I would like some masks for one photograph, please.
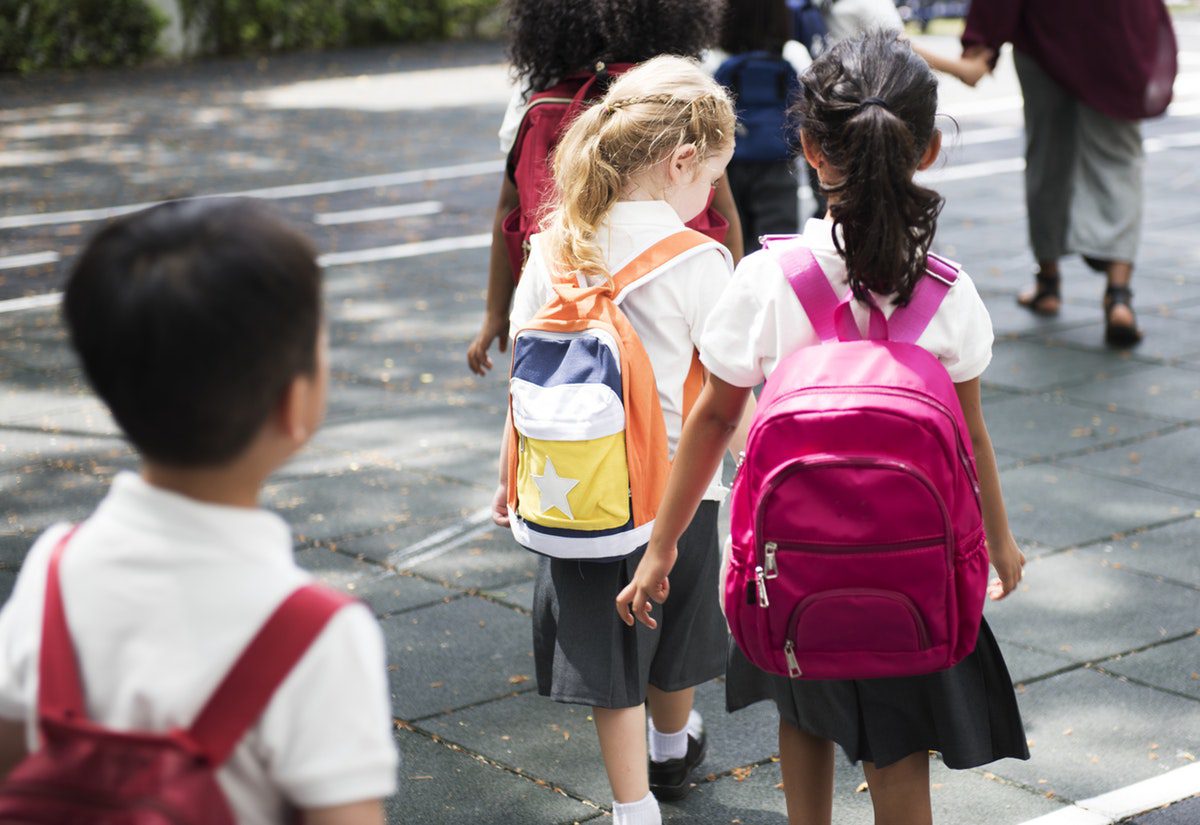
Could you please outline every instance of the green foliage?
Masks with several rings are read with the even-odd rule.
[[[201,32],[204,50],[211,53],[228,54],[328,47],[414,40],[437,39],[464,32],[471,32],[481,19],[498,5],[498,0],[182,0],[185,18],[190,29]]]
[[[168,21],[144,0],[0,0],[0,70],[27,72],[43,69],[94,66],[110,67],[134,65],[155,54],[158,36]]]

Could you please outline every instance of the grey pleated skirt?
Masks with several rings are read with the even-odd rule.
[[[539,694],[561,702],[609,708],[633,707],[645,701],[647,683],[667,692],[697,686],[725,672],[728,632],[718,601],[719,554],[717,536],[718,503],[705,500],[679,542],[677,562],[670,575],[671,589],[667,603],[652,607],[659,628],[652,630],[638,623],[631,629],[620,620],[614,605],[617,594],[630,580],[643,554],[642,550],[615,562],[580,562],[541,557],[536,578],[532,617],[535,661]]]
[[[749,662],[734,643],[729,645],[726,693],[727,710],[735,711],[761,700],[773,699],[783,720],[813,735],[836,742],[852,762],[867,761],[883,768],[913,753],[928,750],[939,751],[946,766],[956,769],[976,767],[1003,758],[1029,759],[1029,752],[1012,682],[995,638],[984,620],[975,651],[949,670],[923,676],[850,681],[795,680],[764,672]]]

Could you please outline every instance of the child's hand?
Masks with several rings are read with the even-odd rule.
[[[988,595],[991,600],[998,601],[1004,598],[1016,588],[1022,577],[1026,558],[1017,546],[1010,533],[994,543],[989,539],[988,544],[989,560],[998,574],[998,578],[992,580],[988,587]]]
[[[493,498],[491,506],[491,518],[494,524],[503,527],[509,527],[510,523],[508,511],[508,492],[507,485],[503,484],[499,484]]]
[[[958,66],[954,73],[966,85],[973,87],[991,71],[989,59],[989,54],[985,52],[971,57],[966,57],[958,62]]]
[[[670,584],[667,576],[676,561],[677,549],[673,546],[664,550],[656,550],[653,543],[646,551],[635,572],[633,579],[616,597],[616,610],[626,625],[633,627],[635,618],[651,629],[657,628],[657,622],[650,616],[651,600],[659,604],[664,603],[669,595]]]
[[[477,336],[468,349],[467,358],[469,368],[477,374],[484,375],[493,367],[493,363],[488,354],[488,350],[493,340],[498,340],[498,348],[500,352],[506,352],[508,340],[508,317],[494,318],[490,316],[485,316],[481,329]]]

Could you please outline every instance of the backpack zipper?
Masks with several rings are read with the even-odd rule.
[[[802,676],[802,672],[797,659],[795,651],[795,645],[792,639],[785,640],[784,652],[787,663],[789,677],[794,678],[798,678]]]
[[[789,642],[794,640],[800,619],[804,611],[814,603],[830,597],[859,596],[866,596],[885,599],[903,606],[913,620],[919,640],[925,650],[931,646],[927,629],[918,609],[908,597],[902,594],[874,588],[840,588],[811,594],[800,601],[794,610],[793,615],[789,622]]]

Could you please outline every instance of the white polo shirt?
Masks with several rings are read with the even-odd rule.
[[[701,361],[714,376],[739,387],[755,387],[769,376],[781,359],[802,347],[820,344],[820,340],[773,253],[762,249],[740,260],[731,284],[713,312],[700,343]],[[916,343],[937,357],[956,384],[981,376],[991,359],[993,332],[989,314],[970,277],[963,271]],[[831,220],[809,219],[801,236],[793,242],[809,247],[839,297],[849,292],[845,263],[834,246]],[[866,331],[869,310],[857,301],[850,304],[861,331]],[[887,317],[896,309],[891,296],[874,296]]]
[[[121,473],[104,500],[71,540],[59,570],[68,623],[84,680],[88,715],[102,726],[125,731],[164,732],[190,723],[264,622],[290,592],[313,578],[294,563],[290,530],[283,520],[268,511],[201,503],[152,486],[133,473]],[[240,825],[281,825],[288,822],[287,802],[300,807],[332,806],[387,796],[395,791],[398,760],[394,740],[382,634],[374,617],[364,605],[341,608],[282,684],[261,717],[217,774]],[[0,614],[0,717],[26,720],[29,749],[37,747],[36,722],[37,669],[46,574],[50,552],[68,528],[59,524],[40,537],[23,565],[13,593]]]
[[[693,351],[697,348],[713,310],[730,279],[731,261],[723,247],[689,257],[630,294],[620,305],[645,348],[654,371],[668,437],[670,456],[674,455],[682,429],[683,385],[690,368]],[[685,228],[677,212],[665,201],[622,201],[615,204],[596,234],[610,272],[616,273],[641,252],[659,240]],[[552,296],[551,277],[541,243],[542,234],[532,235],[530,255],[515,293],[510,318],[510,334],[515,335]],[[716,476],[705,498],[721,499],[720,475]]]

